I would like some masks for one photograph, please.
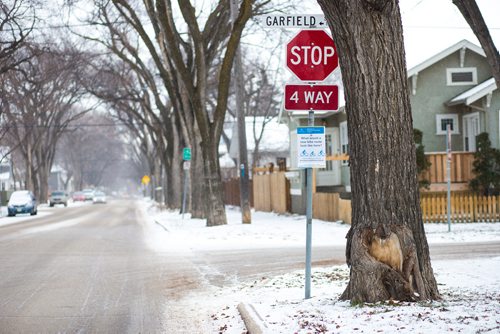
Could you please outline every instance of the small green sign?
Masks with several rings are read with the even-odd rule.
[[[184,148],[183,151],[183,160],[188,161],[192,160],[191,159],[191,149],[189,148]]]

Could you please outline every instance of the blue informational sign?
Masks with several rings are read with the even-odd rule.
[[[326,156],[325,133],[325,127],[321,126],[316,126],[314,127],[301,127],[297,128],[297,144],[298,152],[297,150],[298,166],[300,168],[326,168]]]

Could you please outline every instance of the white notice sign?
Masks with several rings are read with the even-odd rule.
[[[325,132],[325,127],[321,126],[316,127],[301,127],[297,128],[298,168],[325,168],[326,166]]]

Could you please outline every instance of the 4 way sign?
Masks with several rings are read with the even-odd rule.
[[[321,111],[334,111],[338,110],[338,101],[339,87],[336,85],[309,85],[305,84],[299,85],[294,84],[292,85],[285,85],[285,109],[292,111],[312,110]]]

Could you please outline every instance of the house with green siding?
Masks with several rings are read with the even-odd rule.
[[[469,41],[464,40],[439,53],[422,63],[408,70],[408,79],[410,83],[410,97],[414,126],[424,132],[423,143],[427,152],[441,152],[446,150],[444,137],[446,132],[446,125],[450,123],[452,130],[452,151],[461,151],[474,152],[476,148],[476,136],[482,132],[488,132],[494,147],[500,148],[499,127],[500,99],[500,93],[497,89],[484,53],[482,49]]]
[[[476,136],[483,131],[489,133],[493,147],[500,148],[499,128],[500,124],[500,92],[497,88],[482,48],[466,40],[462,40],[407,71],[408,83],[413,120],[413,127],[423,132],[423,144],[428,155],[443,153],[446,149],[446,130],[448,123],[451,128],[452,148],[453,152],[476,152]],[[296,127],[307,125],[307,112],[286,111],[282,118],[288,123],[290,131],[290,170],[287,174],[290,184],[292,211],[302,213],[305,208],[305,192],[304,171],[297,168],[297,152]],[[350,153],[347,129],[347,119],[342,102],[339,111],[315,113],[315,125],[324,125],[326,129],[326,148],[328,156],[339,156]],[[348,160],[329,160],[325,169],[316,169],[316,192],[338,192],[342,198],[350,198],[350,177]]]

